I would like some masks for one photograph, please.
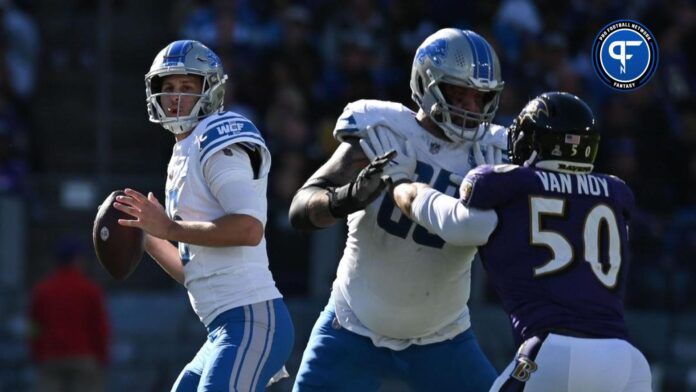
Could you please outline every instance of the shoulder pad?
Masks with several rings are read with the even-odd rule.
[[[493,166],[492,171],[495,173],[506,173],[514,170],[519,168],[520,166],[512,164],[499,164]]]
[[[253,123],[245,117],[233,112],[224,112],[208,118],[198,126],[194,132],[196,137],[196,143],[198,147],[200,160],[202,164],[215,152],[230,144],[237,143],[251,143],[265,147],[265,142],[259,131]]]
[[[611,186],[614,190],[611,192],[616,192],[614,197],[620,201],[623,205],[629,217],[631,216],[635,207],[635,196],[631,188],[625,181],[618,177],[613,175],[606,175],[607,178],[614,182]]]
[[[607,174],[607,178],[608,177],[619,182],[623,184],[627,184],[626,183],[624,180],[617,176],[611,174]]]
[[[375,100],[360,100],[348,104],[341,115],[338,119],[333,133],[336,140],[343,142],[351,138],[361,138],[365,136],[367,126],[379,123],[393,129],[398,132],[399,127],[399,122],[406,118],[412,118],[415,114],[403,105],[399,103]]]
[[[524,174],[518,170],[521,166],[508,164],[501,165],[482,165],[469,171],[460,188],[460,197],[467,206],[477,208],[486,209],[490,209],[504,203],[521,190]]]

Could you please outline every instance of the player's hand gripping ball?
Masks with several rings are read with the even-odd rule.
[[[115,279],[122,280],[129,276],[136,268],[143,256],[145,236],[142,229],[119,225],[118,219],[132,219],[129,215],[113,207],[116,196],[125,195],[121,189],[111,193],[99,207],[93,226],[93,242],[96,254],[102,266]]]

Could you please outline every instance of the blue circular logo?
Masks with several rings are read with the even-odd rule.
[[[594,41],[592,55],[595,71],[602,81],[610,87],[617,90],[625,91],[637,89],[649,81],[657,68],[658,60],[658,47],[654,36],[645,26],[638,22],[631,20],[620,20],[611,23],[602,28]]]

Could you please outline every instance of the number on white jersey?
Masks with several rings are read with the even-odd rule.
[[[406,239],[411,229],[415,223],[400,212],[390,197],[387,196],[383,198],[377,217],[377,223],[382,229],[391,234],[401,238]],[[458,198],[458,186],[450,181],[450,176],[452,173],[444,169],[440,169],[433,184],[431,182],[435,173],[434,166],[418,161],[415,172],[417,181],[429,184],[435,189],[443,193],[446,193],[454,197]],[[437,235],[430,233],[424,226],[416,225],[412,235],[413,241],[420,245],[436,248],[442,248],[446,242]],[[401,217],[397,220],[393,219],[394,214]]]

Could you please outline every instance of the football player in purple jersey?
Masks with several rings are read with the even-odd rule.
[[[543,94],[530,101],[509,128],[510,165],[483,165],[469,172],[460,187],[460,199],[446,195],[425,184],[403,181],[392,188],[392,194],[398,207],[409,217],[449,243],[466,246],[477,245],[483,263],[508,315],[519,349],[514,359],[493,384],[492,391],[651,391],[651,371],[643,354],[630,343],[624,317],[623,299],[628,271],[628,226],[634,207],[634,197],[628,186],[617,177],[592,172],[600,138],[591,109],[580,98],[568,93],[553,92]],[[387,142],[372,151],[377,155],[395,148]]]

